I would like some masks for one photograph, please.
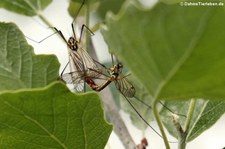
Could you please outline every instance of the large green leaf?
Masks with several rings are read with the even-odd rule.
[[[46,7],[53,1],[51,0],[10,0],[12,1],[6,0],[1,0],[0,3],[0,7],[4,8],[11,11],[21,14],[29,16],[33,16],[37,15]]]
[[[118,13],[122,5],[125,1],[126,0],[103,0],[105,1],[101,1],[97,10],[97,14],[98,13],[100,17],[104,19],[106,14],[110,11],[116,14]]]
[[[11,90],[25,88],[30,88],[41,87],[45,86],[53,81],[57,79],[58,75],[59,67],[59,63],[55,55],[34,55],[33,48],[29,45],[27,43],[21,31],[17,27],[17,26],[11,23],[0,23],[0,60],[1,58],[0,67],[0,90]]]
[[[118,16],[109,15],[106,21],[107,29],[103,31],[105,39],[112,51],[114,53],[127,65],[146,87],[151,95],[156,98],[162,99],[188,99],[194,97],[201,97],[213,99],[224,98],[225,96],[225,70],[223,69],[225,65],[225,45],[223,41],[225,40],[225,31],[223,28],[225,25],[225,20],[221,20],[225,15],[225,13],[222,7],[182,7],[178,5],[172,5],[158,4],[151,10],[142,11],[130,3],[127,3],[121,12]]]
[[[192,127],[190,129],[189,136],[188,134],[187,141],[191,141],[192,140],[200,134],[210,126],[211,126],[224,114],[225,110],[225,102],[223,101],[217,101],[211,102],[213,101],[208,101],[203,105],[205,106],[204,109],[200,114],[198,112],[198,116],[196,121],[192,121]],[[197,110],[197,108],[201,109],[200,106],[196,108]]]
[[[70,0],[70,2],[68,10],[69,14],[73,17],[82,16],[84,16],[87,10],[86,11],[87,7],[86,8],[87,2],[88,4],[90,7],[89,6],[89,11],[95,10],[98,4],[98,1],[100,0]],[[84,5],[82,7],[81,5],[84,1]],[[79,13],[78,15],[78,11],[80,9]],[[76,14],[77,16],[75,16]]]
[[[20,149],[24,148],[35,149],[50,149],[48,148],[61,149],[83,148],[90,149],[100,149],[104,148],[113,127],[105,121],[102,106],[99,97],[96,93],[88,93],[84,95],[77,95],[70,92],[65,85],[59,83],[55,83],[43,89],[32,89],[24,91],[10,92],[0,93],[0,133],[1,139],[0,144],[0,148],[9,148]]]
[[[89,10],[90,12],[94,12],[102,19],[101,21],[105,19],[105,15],[110,11],[114,13],[118,13],[120,9],[122,4],[123,4],[125,0],[88,0],[89,5]],[[80,3],[84,1],[83,0],[78,0],[80,1],[75,0],[71,0],[70,3],[68,10],[70,15],[73,17],[79,9],[80,7]],[[84,16],[86,9],[86,3],[85,4],[79,13],[79,15]],[[86,2],[87,2],[87,0],[85,1]]]
[[[151,9],[143,9],[140,5],[133,1],[128,1],[123,7],[118,15],[109,14],[106,19],[106,24],[102,30],[103,35],[111,50],[132,72],[146,88],[151,96],[155,99],[172,100],[187,100],[191,98],[198,98],[214,100],[210,102],[197,102],[188,136],[188,140],[192,140],[205,130],[212,126],[220,117],[224,113],[224,109],[218,108],[217,99],[225,99],[225,48],[225,29],[224,31],[225,22],[224,18],[225,14],[224,7],[183,7],[178,4],[168,5],[159,3]],[[171,103],[170,105],[174,110],[178,109],[178,113],[186,114],[179,104]],[[213,116],[209,109],[214,109],[214,118],[202,127],[199,126]],[[173,125],[172,121],[166,120],[166,125]],[[176,129],[169,128],[169,133]],[[175,137],[177,135],[173,133]]]

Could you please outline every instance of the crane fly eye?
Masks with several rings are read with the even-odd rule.
[[[77,41],[72,37],[70,37],[68,41],[69,44],[71,45],[75,43]]]
[[[124,67],[123,66],[121,63],[120,63],[118,63],[118,67],[119,69]]]

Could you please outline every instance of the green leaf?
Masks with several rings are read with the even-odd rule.
[[[216,101],[198,100],[196,104],[195,108],[191,122],[190,127],[186,141],[189,142],[193,140],[197,137],[203,132],[209,128],[214,124],[215,124],[218,119],[223,115],[225,111],[224,106],[225,106],[225,102],[223,101]],[[164,125],[167,129],[173,136],[177,138],[177,131],[172,121],[173,119],[171,113],[167,111],[169,110],[163,109],[160,113],[162,117],[161,118],[164,124]],[[187,114],[188,111],[189,101],[184,101],[186,102],[166,102],[166,104],[165,105],[171,108],[171,110],[178,112],[178,113]],[[179,122],[184,129],[185,122],[185,118],[183,117],[179,117]]]
[[[161,119],[163,122],[165,127],[166,127],[170,134],[176,138],[178,138],[178,133],[176,128],[174,125],[173,119],[173,115],[166,109],[164,108],[160,111]],[[175,112],[180,114],[187,115],[190,103],[189,101],[179,101],[170,102],[172,101],[167,101],[166,103],[165,101],[165,106],[170,107],[171,110]],[[202,110],[204,110],[205,105],[207,105],[207,101],[205,100],[197,100],[196,104],[191,121],[190,127],[195,127],[195,123],[198,121],[198,117],[200,117]],[[184,129],[185,124],[186,122],[186,118],[184,117],[179,116],[178,120],[183,129]],[[213,125],[208,125],[207,129],[212,126]],[[199,135],[201,134],[200,132]],[[214,122],[216,122],[215,120]]]
[[[101,1],[97,10],[97,12],[101,18],[105,18],[105,16],[109,11],[115,13],[113,14],[117,14],[119,11],[122,5],[125,1],[126,0],[103,0],[105,1]]]
[[[1,0],[0,3],[0,9],[1,7],[13,12],[14,12],[28,16],[33,16],[37,15],[49,5],[52,1],[53,0],[15,0],[11,1],[7,0]]]
[[[115,14],[118,13],[121,7],[121,5],[126,1],[124,0],[102,0],[104,1],[96,0],[88,0],[90,7],[90,12],[95,12],[100,18],[104,20],[105,18],[105,16],[109,11],[115,13]],[[69,6],[68,11],[71,16],[74,17],[74,16],[79,9],[81,4],[82,1],[83,3],[83,0],[78,1],[76,0],[71,0]],[[80,10],[79,14],[80,16],[84,16],[85,15],[86,5],[86,1],[85,4],[81,10]]]
[[[106,22],[107,28],[103,32],[105,39],[113,53],[130,68],[130,69],[144,85],[152,96],[158,99],[162,99],[166,100],[171,99],[189,99],[194,97],[198,98],[213,99],[224,99],[225,95],[225,70],[223,69],[225,66],[225,44],[223,44],[225,39],[225,31],[223,28],[225,25],[225,20],[221,19],[225,16],[225,12],[222,7],[182,7],[178,5],[167,5],[159,3],[151,10],[143,10],[131,3],[127,3],[123,8],[120,14],[116,16],[108,15]]]
[[[34,55],[33,48],[29,45],[27,43],[22,33],[17,26],[11,23],[0,23],[0,60],[1,58],[0,67],[0,90],[12,90],[24,88],[29,88],[42,87],[47,85],[57,79],[58,75],[59,67],[59,63],[55,55]]]
[[[119,14],[115,15],[109,14],[106,19],[106,25],[102,27],[102,32],[107,43],[112,53],[116,55],[132,72],[145,87],[150,95],[156,100],[175,100],[179,101],[194,98],[208,99],[213,101],[197,101],[195,111],[192,120],[187,140],[188,141],[192,140],[205,130],[212,126],[220,117],[224,111],[220,106],[224,103],[217,104],[218,99],[224,100],[225,98],[225,46],[225,29],[224,31],[225,22],[224,18],[225,14],[224,7],[183,7],[178,4],[170,5],[159,3],[151,9],[145,9],[133,1],[130,1],[124,4]],[[168,106],[178,113],[186,114],[185,109],[181,109],[181,105],[173,102]],[[168,131],[177,137],[170,115],[170,120],[164,120],[166,125],[171,125]],[[185,119],[181,119],[182,126],[185,122]],[[206,121],[205,125],[200,127]],[[210,109],[213,113],[209,113]]]
[[[187,142],[191,141],[199,135],[205,130],[212,126],[224,113],[225,111],[225,102],[223,101],[217,101],[211,102],[213,101],[210,101],[206,102],[204,106],[205,106],[203,111],[198,115],[197,120],[193,122],[192,128],[190,130],[189,134],[187,138]]]
[[[83,16],[84,16],[86,12],[87,7],[86,9],[87,0],[85,1],[85,0],[77,0],[79,1],[75,0],[70,0],[70,2],[69,6],[68,11],[70,15],[70,16],[74,17],[78,17],[74,15]],[[98,1],[100,0],[88,0],[88,2],[90,6],[90,11],[91,11],[95,10],[98,4]],[[81,9],[79,13],[80,14],[77,14],[79,9],[80,9],[81,5],[81,3],[84,1],[86,2],[84,4]]]
[[[174,125],[173,118],[174,114],[173,116],[167,109],[163,108],[162,109],[160,112],[161,117],[160,117],[164,125],[167,129],[171,135],[178,139],[178,134],[177,130]],[[173,111],[184,115],[187,115],[190,102],[188,101],[179,101],[170,102],[172,101],[167,101],[163,104],[168,107]],[[204,99],[199,101],[197,101],[196,106],[195,110],[192,119],[192,121],[195,121],[197,117],[201,111],[203,106],[205,103]],[[178,116],[178,121],[180,125],[184,127],[185,126],[186,118],[184,117]]]
[[[10,92],[0,93],[0,109],[1,113],[0,118],[0,133],[1,137],[0,148],[9,148],[20,149],[24,148],[35,149],[45,149],[49,148],[62,149],[82,148],[91,149],[95,148],[100,149],[104,148],[105,145],[112,130],[112,126],[105,121],[102,106],[99,97],[96,93],[88,93],[84,95],[77,95],[70,92],[65,85],[59,83],[55,83],[45,88],[25,90],[25,91]]]

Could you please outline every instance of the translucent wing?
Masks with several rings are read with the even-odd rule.
[[[77,72],[81,72],[85,71],[85,67],[83,58],[80,56],[78,52],[70,50],[69,53],[69,58],[70,68],[71,70],[69,71],[74,72],[72,71]]]
[[[81,72],[69,72],[71,73],[66,73],[60,76],[60,80],[61,78],[64,82],[65,81],[66,84],[73,84],[74,88],[74,90],[78,92],[82,92],[84,88],[84,83],[85,85],[84,80],[83,76],[82,78]]]
[[[91,58],[85,49],[82,48],[81,44],[78,43],[77,46],[78,47],[77,50],[75,50],[69,49],[70,71],[72,72],[61,75],[61,79],[65,81],[68,84],[74,84],[74,86],[78,86],[76,85],[80,83],[78,82],[86,83],[90,86],[96,86],[95,81],[98,82],[101,80],[107,80],[109,76],[109,73],[108,68]]]
[[[75,72],[66,73],[60,76],[60,80],[61,79],[67,84],[73,84],[75,90],[81,92],[79,91],[83,91],[85,83],[87,83],[89,86],[94,84],[89,84],[90,82],[97,83],[101,84],[103,80],[104,83],[105,81],[109,78],[103,75],[100,74],[102,73],[95,70],[88,70],[88,72],[91,72],[92,76],[88,76],[86,75],[87,71],[85,72],[73,71]],[[97,76],[94,76],[94,74],[97,74]],[[92,73],[93,72],[95,73]]]
[[[126,97],[131,98],[135,96],[135,90],[134,86],[130,83],[126,77],[127,76],[123,76],[121,74],[117,80],[115,80],[115,85],[118,90]]]
[[[93,78],[97,78],[101,75],[101,71],[100,70],[95,62],[83,48],[79,47],[78,50],[73,50],[69,49],[69,55],[70,73],[63,74],[61,77],[67,84],[76,84],[82,80],[83,80],[84,83],[84,77]]]
[[[76,84],[73,84],[74,88],[75,91],[78,92],[84,92],[84,90],[85,86],[84,88],[85,84],[84,80],[79,80],[81,81]]]
[[[65,81],[67,85],[68,84],[76,84],[82,82],[80,81],[85,79],[83,77],[81,73],[82,72],[75,71],[74,72],[66,73],[61,76],[61,79]]]
[[[93,60],[87,52],[86,50],[81,47],[79,47],[78,51],[77,49],[77,54],[78,53],[82,60],[83,65],[83,69],[82,71],[86,70],[84,71],[86,71],[86,76],[95,77],[93,76],[97,77],[101,75],[101,70],[98,66],[98,65],[95,60]],[[96,71],[90,71],[90,69],[94,70]],[[76,51],[72,51],[73,53],[76,52]]]

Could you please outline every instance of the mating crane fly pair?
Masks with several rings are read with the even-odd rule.
[[[115,82],[115,84],[117,88],[124,96],[129,97],[134,97],[135,93],[135,89],[131,83],[126,79],[126,76],[122,76],[122,71],[123,65],[120,63],[114,65],[110,68],[105,67],[104,65],[91,58],[85,49],[82,48],[82,44],[81,41],[83,33],[84,28],[85,28],[93,35],[95,34],[84,24],[82,25],[81,30],[79,41],[78,40],[76,36],[74,27],[73,23],[74,23],[78,14],[85,2],[84,0],[77,12],[72,23],[71,24],[73,35],[67,41],[61,31],[54,27],[53,27],[56,32],[60,35],[67,45],[69,50],[69,62],[63,70],[60,76],[60,78],[66,82],[68,84],[72,84],[75,86],[75,90],[80,91],[83,89],[79,87],[81,83],[82,84],[88,84],[93,90],[98,91],[98,92],[102,90],[112,82]],[[63,74],[68,64],[70,64],[71,72],[69,73]],[[105,80],[101,85],[97,85],[94,80],[94,79]],[[104,75],[104,78],[99,77]],[[112,60],[113,62],[113,57]]]
[[[122,74],[123,65],[120,63],[114,64],[113,57],[111,55],[112,61],[112,68],[107,68],[106,66],[91,58],[85,49],[83,49],[81,40],[82,38],[84,28],[88,30],[92,36],[94,33],[84,24],[82,24],[79,41],[75,33],[74,25],[73,25],[75,21],[77,16],[85,2],[84,0],[81,5],[76,14],[71,24],[73,35],[67,41],[66,39],[61,31],[54,27],[53,28],[61,37],[67,45],[68,47],[69,61],[63,70],[59,78],[68,84],[73,84],[76,91],[82,91],[85,87],[85,83],[93,90],[99,92],[109,85],[109,84],[113,82],[120,93],[122,94],[129,104],[143,121],[157,134],[162,137],[142,116],[134,106],[128,98],[134,98],[136,99],[148,108],[152,108],[149,105],[136,97],[135,96],[135,89],[134,87],[127,78],[127,76]],[[161,105],[172,113],[178,115],[186,117],[184,115],[175,113],[164,105],[162,102],[159,102]],[[68,65],[70,65],[71,72],[63,74],[65,70]],[[102,81],[100,85],[95,82]]]

